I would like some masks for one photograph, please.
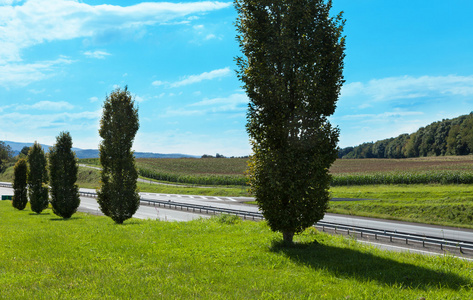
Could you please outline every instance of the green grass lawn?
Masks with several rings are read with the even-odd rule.
[[[28,210],[20,211],[12,209],[10,201],[1,201],[0,206],[0,299],[235,299],[421,299],[471,299],[473,295],[473,263],[449,256],[434,257],[381,251],[339,236],[330,236],[311,229],[295,238],[297,243],[294,247],[282,247],[280,234],[271,232],[264,222],[223,222],[224,218],[179,223],[132,219],[118,226],[111,219],[78,213],[65,222],[47,209],[39,216]]]

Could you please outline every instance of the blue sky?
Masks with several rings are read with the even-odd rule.
[[[234,57],[239,54],[234,23],[236,15],[232,2],[197,1],[155,2],[126,1],[0,0],[0,140],[53,144],[57,135],[65,129],[71,133],[75,148],[97,148],[100,141],[98,131],[102,102],[115,88],[127,85],[139,106],[140,126],[134,145],[136,152],[183,153],[196,155],[220,153],[229,156],[249,155],[251,151],[245,129],[248,100],[235,74]],[[402,0],[390,1],[368,0],[334,0],[333,14],[343,10],[346,24],[347,47],[344,74],[346,82],[331,122],[341,129],[339,146],[344,147],[413,132],[434,121],[470,113],[473,109],[473,17],[473,0],[436,1]]]

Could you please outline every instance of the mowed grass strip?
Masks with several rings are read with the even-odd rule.
[[[473,185],[463,184],[456,185],[452,184],[448,185],[434,184],[419,184],[415,185],[376,185],[332,187],[330,190],[333,198],[349,198],[368,199],[359,201],[334,201],[330,202],[329,212],[336,213],[380,218],[449,226],[469,228],[473,228]]]
[[[129,220],[123,225],[116,225],[109,218],[77,213],[68,221],[60,220],[48,210],[40,215],[31,214],[29,210],[16,212],[9,201],[1,201],[0,206],[0,287],[0,299],[248,299],[420,299],[469,299],[473,294],[473,264],[450,256],[434,257],[381,251],[339,236],[333,237],[311,229],[296,237],[296,245],[288,248],[282,245],[280,235],[270,231],[264,222],[244,222],[229,218],[218,218],[181,223],[173,223],[145,220]]]

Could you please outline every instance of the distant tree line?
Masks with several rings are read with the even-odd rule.
[[[4,172],[8,167],[12,160],[13,154],[11,147],[4,142],[2,141],[0,141],[0,173]]]
[[[463,115],[453,119],[446,119],[432,123],[425,127],[421,127],[417,132],[410,134],[402,134],[397,137],[381,140],[376,142],[364,143],[358,146],[339,149],[338,158],[404,158],[434,156],[455,155],[467,155],[473,153],[473,112],[468,115]]]
[[[236,156],[236,157],[234,156],[228,157],[224,155],[217,153],[216,152],[216,156],[214,156],[207,154],[202,155],[201,158],[249,158],[249,156]]]

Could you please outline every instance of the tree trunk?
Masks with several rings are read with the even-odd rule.
[[[283,239],[285,243],[292,244],[293,242],[293,240],[294,232],[290,231],[284,231],[283,234]]]

